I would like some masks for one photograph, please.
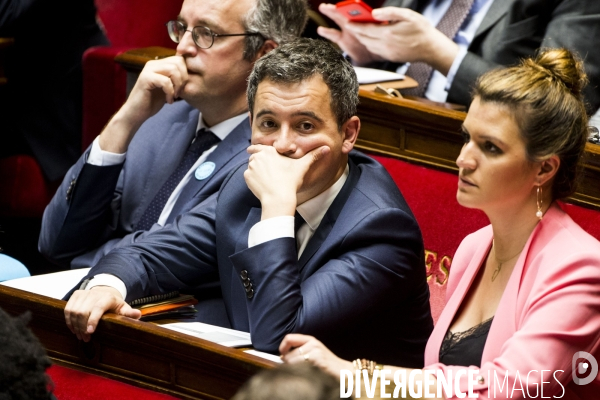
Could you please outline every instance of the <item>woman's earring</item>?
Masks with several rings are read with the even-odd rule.
[[[540,220],[541,220],[543,216],[542,207],[543,203],[542,196],[542,189],[539,185],[537,188],[537,208],[536,217]]]

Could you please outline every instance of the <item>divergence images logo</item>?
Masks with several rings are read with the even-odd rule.
[[[574,383],[578,385],[586,385],[590,383],[595,379],[598,374],[598,365],[597,361],[594,356],[584,351],[579,351],[574,354],[572,360],[572,375]],[[586,361],[578,361],[582,359]]]

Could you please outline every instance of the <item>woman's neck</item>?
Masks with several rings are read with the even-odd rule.
[[[521,251],[540,220],[536,215],[537,207],[534,203],[526,206],[509,210],[504,210],[493,213],[487,213],[491,223],[493,231],[494,245],[494,251],[496,258],[503,260]],[[542,208],[544,215],[550,206],[549,202],[545,202]]]

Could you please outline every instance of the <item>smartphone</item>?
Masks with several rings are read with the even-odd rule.
[[[336,4],[336,8],[338,12],[345,16],[348,20],[352,22],[367,23],[382,23],[385,21],[379,21],[374,19],[371,14],[372,8],[361,0],[345,0],[347,1],[342,1]]]

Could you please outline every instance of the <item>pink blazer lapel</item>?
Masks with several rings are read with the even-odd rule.
[[[519,305],[519,294],[522,289],[523,280],[523,276],[525,272],[525,266],[532,264],[527,262],[528,259],[534,259],[539,250],[536,247],[536,241],[544,224],[550,220],[555,218],[562,212],[555,202],[548,210],[544,218],[534,229],[527,241],[516,263],[500,301],[493,320],[486,342],[482,356],[482,363],[493,360],[499,353],[501,347],[517,330],[522,313],[523,305]],[[529,292],[529,288],[524,288],[525,292]],[[541,239],[543,243],[545,239]]]

